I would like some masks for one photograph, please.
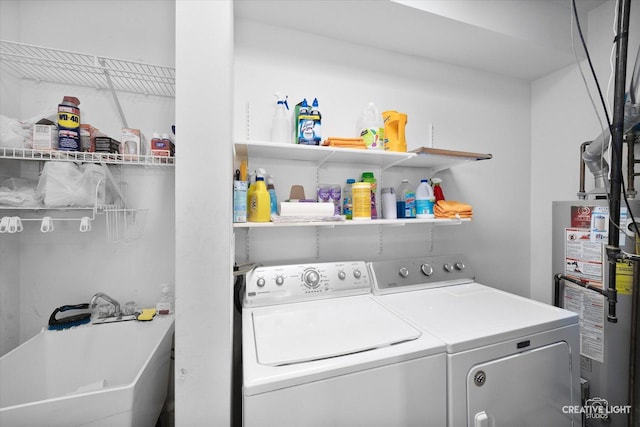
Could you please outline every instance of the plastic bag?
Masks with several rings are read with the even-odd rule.
[[[0,115],[0,147],[11,148],[27,148],[32,146],[32,124],[25,123],[2,115]]]
[[[23,178],[15,178],[10,178],[0,179],[0,205],[4,206],[21,207],[39,207],[40,203],[36,197],[36,193],[37,181]]]
[[[53,162],[46,162],[39,179],[36,194],[46,207],[91,207],[110,203],[112,198],[111,193],[107,191],[105,173],[101,166],[93,164],[86,164],[79,166],[71,162]]]

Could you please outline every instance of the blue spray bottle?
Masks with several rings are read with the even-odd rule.
[[[270,210],[272,215],[277,215],[278,211],[278,204],[277,197],[273,181],[273,175],[268,175],[267,178],[267,189],[270,195]]]

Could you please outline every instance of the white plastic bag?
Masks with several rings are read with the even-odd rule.
[[[101,166],[93,164],[86,164],[79,166],[71,162],[62,162],[50,161],[45,164],[39,179],[36,194],[46,207],[90,207],[110,204],[112,199],[111,192],[107,190],[105,174]]]
[[[29,147],[29,142],[32,142],[32,133],[27,124],[0,114],[0,147],[11,148],[25,148]]]
[[[0,206],[25,207],[39,207],[40,204],[36,197],[36,191],[37,181],[23,178],[12,178],[0,178]]]

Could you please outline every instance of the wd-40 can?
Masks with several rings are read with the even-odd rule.
[[[58,105],[58,150],[65,151],[81,151],[80,126],[80,110],[78,106],[80,102],[77,98],[73,97],[65,96],[61,104]]]

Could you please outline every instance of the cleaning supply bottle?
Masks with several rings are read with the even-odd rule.
[[[271,217],[270,215],[271,211],[270,206],[270,197],[265,184],[263,176],[257,176],[255,184],[252,185],[253,191],[250,190],[250,195],[248,198],[248,222],[269,222]]]
[[[416,213],[415,202],[415,192],[413,188],[407,179],[403,179],[400,185],[396,194],[397,206],[397,218],[415,218]]]
[[[267,175],[267,190],[270,196],[270,213],[274,215],[277,214],[277,208],[278,204],[277,200],[277,196],[275,191],[275,187],[273,181],[273,176],[271,175]]]
[[[416,190],[415,196],[416,210],[416,217],[421,219],[426,218],[434,218],[433,207],[434,207],[435,199],[432,188],[427,179],[422,179]]]
[[[405,129],[407,121],[407,115],[394,110],[390,110],[382,112],[382,115],[384,123],[384,148],[386,151],[405,152],[407,151],[406,139],[405,134]]]
[[[313,122],[313,138],[315,145],[321,145],[321,114],[319,108],[319,104],[317,98],[314,98],[311,109],[310,114],[312,118]]]
[[[437,202],[441,200],[445,200],[445,198],[441,185],[442,180],[439,178],[432,178],[431,181],[433,186],[433,190],[436,203]]]
[[[156,310],[157,314],[164,315],[170,314],[174,312],[173,302],[173,298],[170,289],[169,284],[164,283],[160,285],[160,290],[161,294],[156,304]]]
[[[277,100],[272,121],[270,138],[272,142],[288,143],[290,142],[289,131],[290,128],[288,112],[289,109],[287,101],[288,98],[285,94],[284,99],[280,93],[276,93],[275,96]]]
[[[369,102],[369,103],[362,112],[357,122],[357,134],[362,137],[367,149],[384,150],[384,127],[381,115],[375,106],[373,102]]]
[[[247,189],[247,199],[246,203],[247,211],[247,216],[248,218],[249,210],[249,204],[252,196],[255,191],[256,187],[255,185],[256,179],[256,172],[254,171],[255,172],[251,172],[248,174]]]
[[[352,186],[353,203],[352,220],[371,220],[371,184],[368,182],[354,182]]]
[[[355,182],[354,178],[347,179],[342,191],[343,205],[343,213],[346,219],[352,219],[353,209],[353,205],[352,186]]]
[[[371,219],[378,219],[377,210],[376,198],[377,188],[377,182],[372,172],[362,172],[362,182],[369,182],[371,189]]]
[[[305,97],[302,102],[296,106],[296,144],[315,145],[315,142],[313,138],[314,123],[313,118],[310,114],[309,106]]]

